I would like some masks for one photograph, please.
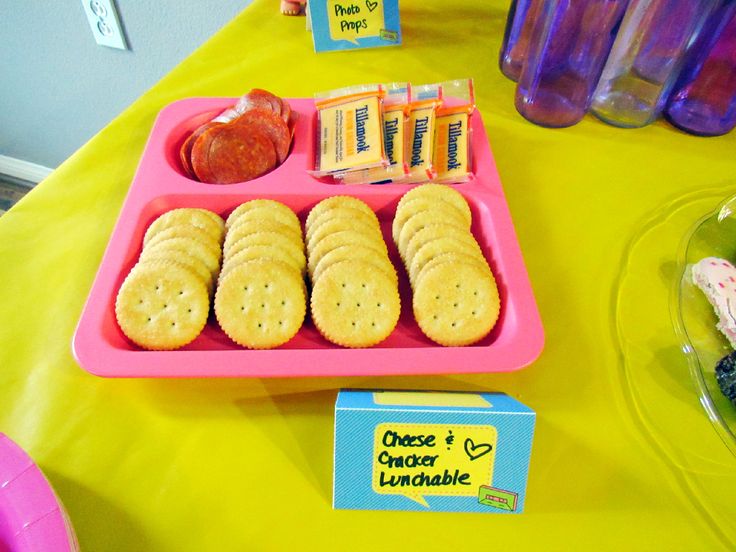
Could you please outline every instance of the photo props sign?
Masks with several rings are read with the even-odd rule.
[[[333,506],[337,509],[408,510],[502,513],[520,513],[523,509],[535,414],[527,407],[503,394],[367,391],[347,390],[339,393],[336,405],[334,483]]]
[[[309,0],[308,7],[309,24],[313,34],[314,45],[316,52],[397,45],[401,43],[401,37],[398,0]]]

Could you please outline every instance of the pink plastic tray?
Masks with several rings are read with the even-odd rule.
[[[232,185],[209,185],[186,178],[178,158],[178,150],[188,133],[235,102],[233,98],[195,98],[174,102],[159,113],[73,338],[74,357],[86,371],[105,377],[279,377],[437,374],[510,371],[524,367],[536,359],[543,347],[543,329],[481,117],[476,113],[472,118],[474,180],[456,187],[466,197],[473,213],[473,232],[484,251],[498,281],[502,305],[500,318],[492,333],[474,346],[449,348],[436,345],[422,334],[412,315],[410,285],[391,237],[390,226],[399,199],[412,185],[343,186],[316,179],[306,174],[310,164],[316,118],[312,99],[288,100],[298,115],[291,154],[280,167],[258,179]],[[334,346],[321,337],[309,319],[291,341],[275,350],[245,350],[230,341],[212,316],[202,334],[192,343],[179,351],[144,351],[127,340],[115,321],[114,304],[117,291],[139,255],[145,229],[159,214],[176,207],[205,207],[225,217],[240,203],[255,198],[272,198],[291,206],[303,222],[311,207],[324,198],[338,194],[357,196],[373,208],[380,219],[391,257],[400,275],[401,318],[390,338],[370,349],[347,349]]]
[[[63,507],[42,472],[29,456],[7,436],[0,432],[0,552],[35,552],[39,551],[78,552],[78,544],[74,531]]]

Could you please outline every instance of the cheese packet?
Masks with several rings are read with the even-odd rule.
[[[435,84],[412,87],[412,100],[409,109],[406,149],[406,154],[409,170],[405,183],[418,183],[434,179],[435,175],[433,164],[433,147],[436,110],[441,104],[442,88]]]
[[[322,93],[315,94],[315,104],[317,111],[317,119],[315,143],[314,168],[310,173],[315,176],[337,175],[343,172],[378,167],[385,167],[390,165],[385,151],[382,127],[382,107],[385,91],[382,85],[361,85]]]
[[[433,164],[435,181],[443,183],[459,183],[467,181],[472,177],[472,171],[470,166],[471,154],[471,142],[470,117],[475,109],[473,85],[472,79],[463,79],[440,83],[442,94],[442,105],[437,108],[434,132],[434,143]]]
[[[389,164],[385,167],[377,167],[356,171],[349,171],[336,176],[338,180],[345,184],[371,184],[398,183],[404,180],[408,173],[408,164],[405,157],[405,141],[406,125],[408,118],[408,111],[411,95],[411,88],[409,83],[392,83],[385,85],[386,93],[383,102],[383,135],[385,151]]]

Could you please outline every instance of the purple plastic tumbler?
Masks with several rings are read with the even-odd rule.
[[[532,122],[547,127],[564,127],[574,125],[582,119],[589,107],[592,96],[629,0],[534,0],[539,3],[531,34],[529,49],[517,86],[515,104],[520,114]]]
[[[727,0],[712,17],[703,34],[703,40],[696,46],[699,50],[687,63],[678,82],[676,92],[671,96],[665,115],[672,124],[687,132],[704,136],[715,136],[724,134],[736,127],[736,0]]]
[[[655,120],[664,108],[686,58],[692,51],[692,46],[700,35],[703,26],[721,0],[631,0],[594,95],[591,107],[591,112],[606,123],[625,128],[636,128],[644,126]]]
[[[534,10],[529,10],[533,5],[538,7],[538,2],[531,0],[512,0],[509,11],[501,50],[499,58],[499,65],[503,74],[512,81],[518,81],[519,76],[527,53],[532,26],[535,17]]]

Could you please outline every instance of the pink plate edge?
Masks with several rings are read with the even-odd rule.
[[[43,473],[26,452],[6,435],[0,432],[0,516],[4,516],[4,525],[13,533],[8,543],[0,540],[0,544],[7,544],[17,551],[50,550],[62,552],[70,552],[78,550],[75,534],[62,505]]]

